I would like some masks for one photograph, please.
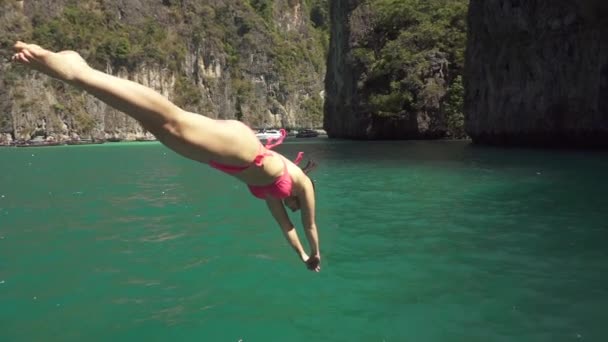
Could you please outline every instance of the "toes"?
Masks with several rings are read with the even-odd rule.
[[[14,50],[20,52],[28,50],[35,53],[37,51],[35,50],[39,50],[42,48],[40,46],[33,44],[27,44],[21,41],[17,41],[14,45]]]
[[[20,52],[15,55],[16,57],[15,59],[19,62],[29,63],[29,59],[27,58],[23,52]]]
[[[31,60],[34,59],[35,52],[33,52],[27,49],[26,49],[22,51],[25,56],[26,57]]]
[[[34,57],[31,51],[27,49],[26,49],[21,52],[25,57],[27,57],[29,59],[34,59]]]
[[[24,42],[18,41],[14,44],[14,49],[18,51],[24,49],[26,45]]]

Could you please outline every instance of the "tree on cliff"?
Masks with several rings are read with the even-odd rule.
[[[462,78],[466,33],[466,13],[468,4],[468,0],[368,0],[363,3],[371,9],[371,16],[368,20],[372,27],[353,49],[353,58],[364,71],[358,85],[362,92],[367,95],[370,108],[373,115],[388,117],[397,116],[439,107],[446,117],[451,136],[463,137],[462,92]]]
[[[0,0],[0,49],[7,52],[16,39],[27,40],[58,50],[70,49],[77,50],[96,68],[133,77],[148,77],[163,81],[163,92],[182,107],[194,112],[204,112],[214,117],[240,119],[254,126],[263,124],[270,117],[279,116],[280,125],[309,125],[312,119],[316,127],[321,123],[322,100],[319,96],[323,88],[328,40],[328,19],[327,0],[229,0],[207,1],[177,0],[147,1],[125,0],[117,1],[79,0],[36,1],[26,2],[25,11],[15,0]],[[102,135],[127,125],[131,131],[138,128],[126,121],[107,119],[109,113],[114,119],[115,113],[104,112],[101,106],[91,106],[83,116],[88,118],[82,125],[72,125],[65,119],[77,108],[82,108],[82,94],[64,92],[58,85],[41,79],[36,85],[50,96],[41,96],[31,93],[20,99],[0,89],[0,104],[12,104],[12,108],[0,108],[0,130],[25,139],[31,138],[30,130],[43,118],[59,124],[47,126],[45,134],[83,133],[82,128],[96,122],[96,131]],[[0,64],[0,86],[16,78],[17,83],[3,88],[16,89],[19,85],[19,68]],[[286,115],[270,112],[276,102],[287,108]],[[16,126],[10,123],[25,115],[28,120]]]

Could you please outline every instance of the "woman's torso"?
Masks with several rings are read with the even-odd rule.
[[[266,148],[259,140],[248,126],[238,121],[232,120],[218,120],[222,127],[229,130],[229,134],[224,137],[226,149],[210,162],[213,163],[235,167],[240,170],[233,172],[226,172],[249,185],[260,186],[271,184],[275,180],[287,172],[292,179],[293,183],[298,183],[302,172],[300,168],[290,160],[277,152]],[[256,159],[260,160],[259,166],[255,164]]]

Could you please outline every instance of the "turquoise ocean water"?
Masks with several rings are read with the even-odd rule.
[[[0,341],[479,341],[605,341],[608,337],[608,247],[607,196],[608,152],[524,150],[474,147],[465,142],[352,142],[292,139],[276,149],[292,157],[300,150],[316,160],[317,206],[323,265],[321,274],[309,273],[289,248],[262,202],[251,196],[244,185],[206,166],[179,157],[158,143],[0,149]],[[298,214],[290,214],[301,229]]]

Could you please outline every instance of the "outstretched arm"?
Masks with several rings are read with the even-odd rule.
[[[303,189],[298,196],[298,200],[300,204],[302,223],[311,249],[310,253],[310,257],[307,263],[310,270],[320,271],[320,263],[321,259],[319,247],[319,241],[316,223],[315,220],[315,203],[314,188],[311,181],[306,176],[306,180],[304,183]]]
[[[286,239],[290,245],[298,255],[303,262],[306,262],[309,258],[302,246],[298,237],[297,232],[294,226],[288,216],[283,204],[281,200],[272,198],[268,198],[266,201],[268,207],[272,215],[280,226],[283,233]]]

